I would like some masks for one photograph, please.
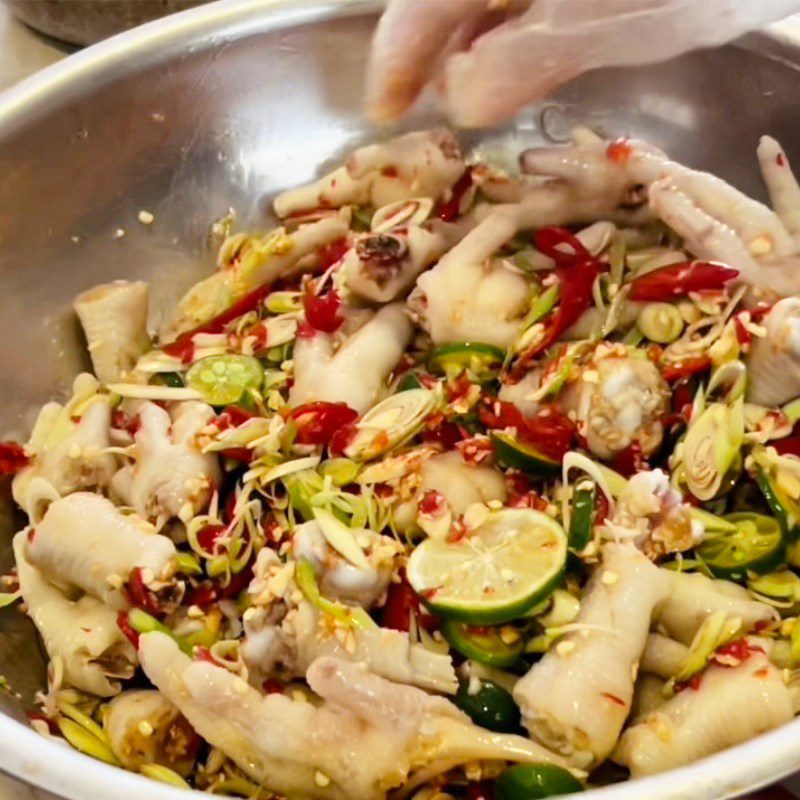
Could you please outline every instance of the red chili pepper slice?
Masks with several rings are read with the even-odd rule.
[[[162,350],[169,355],[180,358],[183,363],[189,363],[193,359],[194,351],[193,336],[199,333],[217,333],[222,332],[228,323],[256,308],[270,291],[270,284],[265,284],[244,296],[227,309],[208,322],[182,334],[169,344],[162,346]]]
[[[440,203],[434,215],[446,222],[452,222],[460,216],[461,212],[461,204],[464,196],[471,187],[473,183],[473,168],[469,166],[452,187],[450,197],[447,201]]]
[[[751,344],[752,340],[752,335],[745,325],[741,318],[741,314],[737,314],[733,318],[737,339],[740,345],[744,348]]]
[[[324,271],[341,260],[350,248],[349,244],[345,238],[339,238],[318,248],[317,253],[321,268]]]
[[[519,439],[533,445],[546,456],[560,461],[572,446],[575,434],[575,424],[555,407],[544,407],[534,415],[526,417],[512,402],[495,401],[488,407],[479,408],[478,413],[480,421],[489,429],[500,430],[508,428],[515,428]]]
[[[634,280],[630,285],[629,299],[637,301],[669,301],[692,292],[724,289],[725,284],[739,275],[739,271],[718,263],[699,261],[687,261],[654,270]]]
[[[16,474],[29,463],[29,457],[26,455],[22,446],[15,442],[2,442],[0,445],[0,475]]]
[[[611,161],[618,164],[625,164],[633,153],[632,145],[626,139],[618,139],[608,144],[606,151],[606,157]]]
[[[127,588],[127,593],[129,600],[132,605],[145,611],[149,614],[157,617],[162,615],[163,611],[160,606],[156,597],[149,589],[143,580],[141,567],[132,569],[128,579]]]
[[[447,420],[442,412],[435,412],[426,419],[424,429],[421,433],[421,437],[424,442],[434,444],[439,444],[447,451],[454,449],[459,442],[464,438],[461,430],[455,422]]]
[[[544,334],[519,360],[518,367],[522,367],[532,358],[542,352],[559,339],[562,334],[575,323],[592,304],[592,290],[595,280],[605,266],[588,252],[582,243],[567,229],[556,227],[547,227],[537,231],[534,237],[536,247],[556,262],[556,273],[559,284],[559,301],[555,310],[546,321]]]
[[[125,612],[119,612],[117,616],[117,626],[123,634],[130,642],[134,648],[138,650],[140,634],[132,627],[129,621],[128,614]]]
[[[613,469],[625,477],[629,477],[641,471],[649,469],[649,466],[642,454],[641,447],[637,441],[633,441],[630,445],[617,453],[614,458],[612,465]]]
[[[427,631],[435,630],[440,625],[437,617],[421,611],[419,599],[406,579],[404,572],[401,572],[401,579],[399,583],[392,583],[388,586],[386,601],[382,610],[381,627],[408,632],[412,613],[416,616],[418,623]]]
[[[219,599],[217,588],[209,581],[205,581],[195,586],[190,588],[184,598],[183,604],[187,606],[196,606],[202,609],[211,605]]]
[[[593,257],[579,239],[567,229],[560,227],[550,226],[537,230],[534,236],[536,248],[561,266],[571,266],[577,261],[591,261]]]
[[[774,441],[770,441],[768,445],[775,448],[779,455],[791,455],[800,457],[800,436],[790,436],[786,438]]]
[[[243,590],[247,588],[253,578],[254,573],[253,568],[253,563],[251,562],[244,567],[241,571],[232,575],[229,584],[224,587],[219,587],[219,594],[222,599],[232,599],[237,597]]]
[[[593,522],[594,525],[603,525],[609,515],[610,507],[608,499],[602,490],[597,490],[595,498],[595,512]]]
[[[355,421],[359,414],[344,403],[337,403],[320,401],[299,406],[292,411],[291,417],[294,421],[297,430],[296,443],[310,445],[327,445],[337,431]]]
[[[306,294],[303,301],[305,313],[305,321],[312,331],[303,331],[307,335],[317,331],[327,333],[334,333],[344,323],[344,318],[338,314],[341,304],[341,300],[337,291],[331,290],[324,295],[320,296],[312,294]]]
[[[198,532],[197,537],[198,543],[205,552],[214,553],[214,549],[217,542],[227,530],[227,526],[223,525],[206,525]]]
[[[671,383],[708,370],[712,364],[710,357],[706,356],[697,356],[699,357],[690,358],[678,363],[665,366],[662,370],[662,377],[666,382]]]
[[[221,431],[238,427],[254,417],[253,413],[243,407],[235,405],[230,405],[225,408],[223,412],[216,417],[215,423],[217,428]]]
[[[329,455],[340,456],[344,455],[345,451],[357,434],[357,425],[352,421],[351,423],[343,426],[336,430],[330,439],[328,446]]]
[[[59,735],[59,730],[55,720],[41,712],[35,711],[29,711],[25,713],[30,722],[39,721],[46,724],[50,733],[54,735]]]

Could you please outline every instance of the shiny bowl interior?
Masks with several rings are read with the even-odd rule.
[[[39,405],[62,392],[86,361],[71,306],[73,296],[94,284],[122,277],[148,279],[154,288],[153,326],[177,295],[213,265],[209,224],[232,208],[240,227],[269,224],[268,198],[278,190],[305,182],[358,144],[390,132],[371,130],[361,117],[360,101],[366,51],[377,8],[374,2],[224,0],[140,28],[71,57],[0,96],[0,392],[0,439],[24,436]],[[630,135],[647,137],[684,162],[713,171],[755,196],[763,196],[754,159],[758,135],[769,132],[800,163],[797,123],[800,94],[800,23],[785,23],[734,46],[694,54],[654,67],[596,72],[573,83],[544,105],[526,110],[506,128],[466,135],[463,141],[488,153],[515,152],[525,145],[562,140],[572,126],[583,123],[609,136]],[[106,766],[39,738],[19,722],[44,680],[44,663],[32,625],[12,608],[0,612],[0,669],[20,698],[0,693],[0,769],[71,799],[181,798],[187,795]],[[665,775],[584,794],[598,800],[689,798],[707,800],[732,796],[800,769],[800,720],[745,745]],[[11,567],[10,536],[21,524],[4,485],[0,494],[0,573]],[[409,130],[438,121],[429,99],[401,127]],[[151,226],[137,221],[141,209],[156,216]]]

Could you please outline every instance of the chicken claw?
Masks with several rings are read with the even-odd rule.
[[[520,736],[491,733],[472,724],[467,717],[448,701],[412,687],[395,684],[368,672],[363,666],[329,658],[319,658],[307,669],[308,686],[322,698],[322,704],[296,701],[279,693],[263,695],[226,669],[204,661],[195,662],[181,652],[175,642],[165,634],[153,633],[140,637],[140,659],[148,678],[180,710],[199,734],[230,757],[248,776],[276,792],[330,800],[379,800],[390,790],[410,780],[410,787],[465,762],[485,760],[565,764],[563,759]]]

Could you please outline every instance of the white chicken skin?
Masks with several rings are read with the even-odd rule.
[[[42,500],[84,489],[106,488],[117,467],[117,458],[106,450],[110,447],[111,407],[103,398],[98,397],[76,418],[75,407],[98,390],[97,381],[87,373],[76,377],[72,399],[65,406],[55,402],[48,403],[41,409],[26,449],[33,457],[31,462],[14,477],[12,488],[14,499],[35,522],[40,518]]]
[[[175,569],[176,548],[171,540],[155,533],[152,527],[134,515],[125,515],[105,497],[85,492],[76,492],[52,503],[43,517],[27,538],[25,554],[29,561],[51,580],[61,585],[78,588],[102,601],[112,608],[123,609],[127,607],[127,599],[121,587],[135,567],[149,572],[151,580],[169,578]]]
[[[586,588],[575,630],[564,637],[516,684],[513,695],[521,710],[524,723],[534,738],[566,756],[576,765],[584,768],[602,762],[612,750],[631,708],[636,666],[644,650],[653,611],[669,592],[669,578],[633,546],[609,543],[603,547],[601,564]]]
[[[422,274],[417,282],[417,298],[412,294],[412,306],[436,344],[457,341],[482,341],[501,347],[507,347],[518,335],[521,319],[527,309],[529,283],[523,276],[500,265],[493,265],[487,260],[513,236],[518,228],[518,207],[506,206],[495,210],[454,247],[442,257],[434,268]]]
[[[445,195],[465,169],[457,139],[450,131],[439,129],[409,133],[380,144],[373,144],[355,150],[349,157],[345,166],[340,168],[309,185],[281,193],[274,201],[275,213],[281,218],[311,210],[338,208],[347,205],[371,205],[378,207],[399,201],[420,197],[428,197],[435,200]]]
[[[111,486],[113,493],[145,519],[152,521],[159,527],[170,518],[177,517],[190,518],[204,509],[221,477],[218,459],[214,453],[202,453],[195,442],[196,435],[215,416],[212,408],[204,403],[187,401],[174,404],[168,411],[153,403],[143,403],[138,409],[139,427],[134,436],[134,460],[114,474]]]
[[[587,447],[594,455],[608,460],[635,441],[645,455],[652,453],[660,445],[663,434],[662,419],[668,407],[669,389],[656,367],[649,359],[624,356],[612,356],[599,359],[582,372],[580,378],[568,387],[560,403],[566,409],[574,412],[579,431],[586,439]]]
[[[447,700],[429,695],[418,689],[393,683],[369,673],[361,666],[330,658],[319,658],[309,668],[305,679],[322,701],[320,705],[291,699],[281,694],[262,695],[228,670],[204,661],[194,662],[165,634],[152,633],[141,636],[139,658],[150,681],[175,705],[203,738],[222,751],[254,780],[275,792],[303,795],[324,800],[381,800],[389,790],[410,780],[410,787],[464,762],[479,760],[494,760],[565,765],[564,760],[520,736],[495,734],[478,728]]]
[[[615,761],[630,768],[632,778],[649,775],[682,765],[747,740],[790,721],[794,715],[791,694],[781,678],[780,673],[762,652],[757,651],[736,667],[712,666],[702,674],[698,687],[682,691],[634,724],[624,732],[612,756]]]
[[[788,297],[778,301],[765,316],[762,323],[765,335],[754,338],[746,358],[748,376],[747,401],[771,407],[786,402],[800,395],[800,297]]]
[[[380,309],[365,325],[352,335],[334,353],[334,336],[328,333],[313,330],[309,336],[298,338],[294,351],[294,382],[290,394],[290,405],[296,407],[313,401],[343,402],[359,413],[364,413],[378,400],[388,375],[397,363],[411,338],[412,327],[400,304],[390,304]]]

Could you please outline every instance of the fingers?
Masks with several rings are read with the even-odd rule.
[[[580,2],[573,0],[537,0],[526,14],[493,30],[477,39],[469,50],[452,55],[445,66],[443,95],[447,110],[455,123],[464,127],[482,127],[497,124],[511,117],[525,104],[542,99],[564,83],[591,68],[651,63],[679,55],[696,47],[721,45],[747,31],[791,13],[797,6],[797,0],[774,0],[770,4],[744,3],[739,0],[681,0],[599,0]]]
[[[398,117],[408,109],[424,86],[431,81],[440,58],[454,37],[463,45],[468,44],[469,32],[477,27],[488,6],[488,0],[392,0],[380,20],[374,38],[367,73],[367,115],[376,122],[386,122]]]

